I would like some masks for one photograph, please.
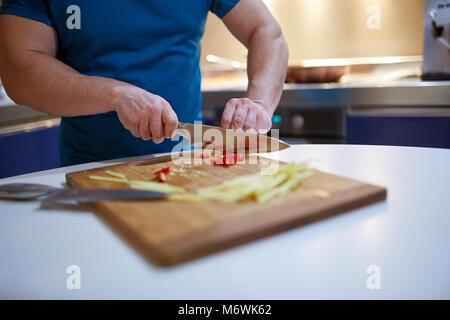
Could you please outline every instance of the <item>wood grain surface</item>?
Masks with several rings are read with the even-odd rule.
[[[129,242],[154,264],[165,266],[173,265],[289,229],[341,213],[385,199],[388,191],[384,188],[322,172],[317,170],[314,175],[304,180],[299,188],[286,195],[263,204],[247,201],[236,203],[220,203],[209,201],[195,203],[163,200],[131,201],[105,201],[90,204],[106,223],[114,228]],[[103,171],[108,170],[124,174],[130,179],[151,181],[156,177],[154,173],[157,169],[169,166],[179,171],[169,177],[169,184],[181,186],[188,191],[195,191],[199,188],[214,185],[241,175],[259,172],[262,165],[274,160],[259,158],[251,164],[246,159],[245,163],[226,168],[209,164],[207,160],[190,152],[183,163],[173,162],[171,156],[143,160],[66,174],[67,183],[72,187],[91,188],[129,188],[126,183],[89,180],[90,175],[108,176]],[[195,159],[199,162],[207,162],[199,164],[187,164]]]

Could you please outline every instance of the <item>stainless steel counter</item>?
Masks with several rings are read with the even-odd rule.
[[[17,105],[13,100],[8,97],[5,90],[0,81],[0,134],[4,133],[5,131],[9,132],[12,130],[20,129],[21,126],[30,127],[35,127],[38,123],[46,120],[58,118],[35,110],[29,107],[21,105]]]
[[[18,127],[23,125],[27,126],[32,125],[37,122],[45,121],[46,120],[59,118],[57,117],[51,116],[41,112],[37,111],[25,106],[17,105],[6,106],[0,107],[0,130],[5,130],[9,131],[11,127]]]
[[[450,81],[423,82],[419,79],[406,79],[408,80],[381,82],[375,83],[337,83],[315,84],[286,84],[280,103],[281,106],[296,108],[303,106],[310,107],[424,107],[450,107]],[[224,83],[222,87],[216,84],[213,86],[203,85],[203,109],[214,108],[224,105],[231,97],[239,97],[244,95],[246,90],[246,84],[241,81]]]
[[[306,108],[325,107],[330,108],[345,107],[349,110],[368,107],[374,107],[394,110],[400,113],[399,109],[426,107],[428,113],[450,114],[450,81],[423,82],[419,79],[410,79],[406,80],[374,83],[338,83],[316,84],[286,84],[280,103],[281,108]],[[215,110],[223,108],[230,98],[244,96],[246,89],[246,78],[241,78],[234,81],[228,81],[211,85],[204,82],[202,86],[203,96],[203,102],[202,106],[203,112],[207,115],[214,116]],[[0,127],[7,129],[12,126],[21,125],[54,118],[24,106],[6,106],[0,108]]]
[[[447,122],[450,117],[450,81],[425,82],[416,77],[408,79],[384,81],[313,84],[286,84],[280,103],[273,120],[273,128],[279,130],[280,137],[308,139],[308,143],[351,143],[352,139],[365,137],[364,144],[381,144],[447,147]],[[210,83],[204,80],[202,112],[205,120],[218,125],[222,109],[230,98],[245,96],[247,81],[243,75],[237,79],[221,83],[217,81]],[[371,129],[361,124],[365,121],[371,122]],[[383,128],[375,131],[374,127]]]

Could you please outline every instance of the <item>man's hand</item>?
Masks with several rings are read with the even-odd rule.
[[[283,36],[279,25],[263,2],[259,0],[240,0],[230,12],[223,17],[223,22],[231,32],[248,50],[247,72],[249,81],[246,95],[247,99],[233,99],[227,103],[222,120],[222,127],[247,130],[251,129],[268,131],[271,127],[271,118],[280,100],[284,85],[288,63],[288,51],[287,44]]]
[[[113,109],[117,112],[119,118],[124,127],[130,131],[134,137],[146,140],[152,139],[153,142],[159,144],[166,138],[170,138],[173,134],[177,127],[178,119],[176,114],[168,102],[161,97],[150,93],[140,88],[132,86],[124,86],[117,89],[114,101]]]
[[[272,126],[271,116],[268,112],[262,105],[247,98],[242,98],[238,99],[231,99],[226,105],[221,122],[222,127],[229,129],[241,129],[245,131],[250,130],[255,130],[256,132],[263,133],[267,132]]]

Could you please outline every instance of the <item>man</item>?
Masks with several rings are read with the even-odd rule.
[[[229,100],[224,110],[221,123],[224,128],[266,130],[271,128],[271,118],[280,98],[287,66],[288,50],[279,26],[261,0],[59,0],[3,0],[0,17],[0,76],[8,95],[19,104],[23,104],[49,114],[61,116],[60,152],[62,165],[70,165],[100,160],[169,151],[177,143],[166,139],[174,134],[178,121],[191,122],[201,119],[200,108],[201,103],[199,59],[200,55],[200,40],[203,34],[207,12],[211,11],[221,18],[231,33],[249,49],[248,68],[249,84],[246,98]]]

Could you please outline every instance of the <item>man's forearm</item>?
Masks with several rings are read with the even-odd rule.
[[[3,82],[8,94],[16,103],[26,105],[43,112],[54,115],[63,116],[76,116],[94,114],[107,112],[112,110],[115,90],[127,84],[111,79],[96,77],[84,76],[55,58],[36,52],[29,52],[16,60],[15,65],[7,66],[8,70],[4,70]]]
[[[288,50],[286,42],[281,32],[277,27],[268,26],[259,29],[251,36],[248,47],[249,51],[248,62],[248,74],[249,82],[247,94],[248,98],[263,105],[266,110],[272,115],[276,108],[280,100],[286,75],[288,59]]]

